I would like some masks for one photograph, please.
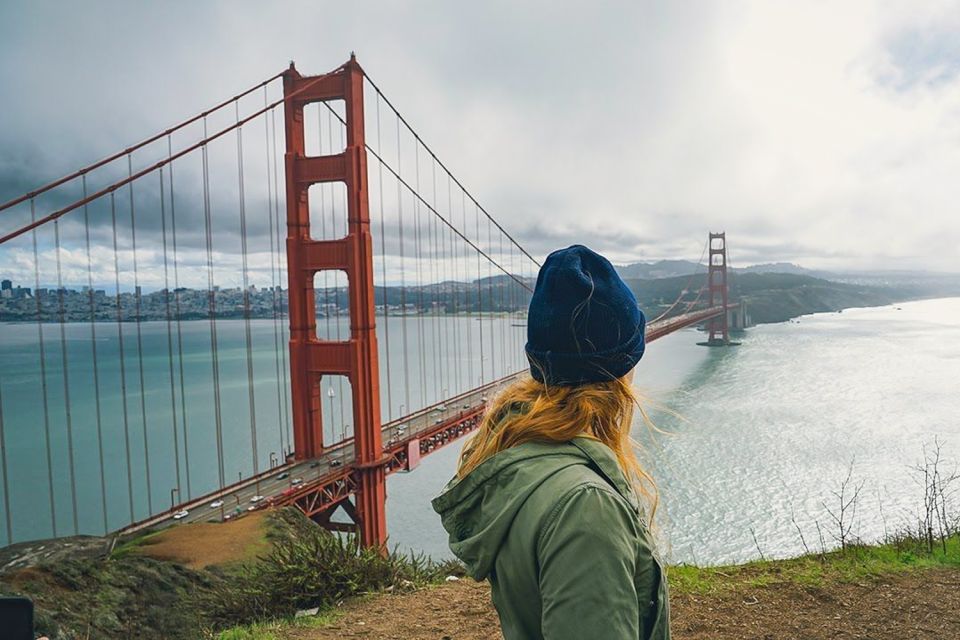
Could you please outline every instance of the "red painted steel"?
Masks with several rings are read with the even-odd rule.
[[[709,236],[708,275],[709,299],[709,307],[721,306],[725,309],[729,308],[728,295],[727,270],[727,255],[725,241],[725,232],[717,233],[710,232]],[[728,313],[724,312],[712,318],[708,324],[708,344],[729,344]]]
[[[385,499],[385,475],[379,400],[379,376],[374,309],[373,258],[367,191],[367,159],[364,132],[363,103],[363,70],[352,55],[350,61],[336,72],[317,78],[301,76],[292,64],[284,76],[286,146],[287,248],[289,296],[291,387],[295,456],[300,460],[322,456],[324,449],[320,405],[320,380],[322,375],[345,375],[350,379],[353,403],[355,463],[349,472],[356,499],[356,517],[363,545],[380,546],[386,542]],[[337,269],[346,272],[349,290],[350,337],[347,342],[322,341],[317,339],[313,275],[321,269]],[[305,156],[303,109],[309,103],[343,99],[346,115],[346,147],[341,154],[317,157]],[[309,185],[325,182],[343,182],[347,193],[347,235],[340,240],[316,241],[310,235]],[[310,516],[325,507],[306,505]],[[338,498],[348,494],[334,492]]]

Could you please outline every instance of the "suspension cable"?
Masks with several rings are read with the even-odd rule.
[[[13,544],[12,523],[11,519],[10,498],[10,489],[8,477],[7,460],[7,454],[5,436],[3,406],[2,383],[2,379],[0,379],[0,471],[2,471],[2,478],[4,489],[4,504],[5,524],[7,539],[7,545]]]
[[[110,192],[110,206],[113,237],[116,313],[116,320],[118,340],[123,424],[126,468],[127,476],[129,516],[131,522],[135,520],[129,426],[129,418],[123,326],[123,314],[121,298],[116,216],[116,209],[115,194]]]
[[[681,290],[680,294],[670,307],[649,322],[656,322],[667,316],[680,302],[686,290],[688,290],[693,278],[699,273],[702,266],[703,259],[707,249],[708,241],[704,243],[702,252],[697,264],[697,267],[688,279],[687,283]]]
[[[97,344],[95,298],[93,283],[89,215],[88,206],[83,207],[87,265],[88,287],[88,298],[90,318],[91,356],[92,354],[95,411],[99,468],[101,501],[104,536],[109,531],[106,492],[105,465],[104,458],[102,428],[102,411],[100,393],[100,381]],[[87,191],[86,176],[82,176],[82,188],[84,197]]]
[[[115,153],[105,158],[14,199],[0,205],[0,212],[27,200],[35,197],[52,189],[123,157],[141,148],[159,140],[215,112],[281,77],[285,72],[280,72],[272,77],[201,113],[121,151]]]
[[[276,111],[274,107],[270,110],[271,122],[271,146],[273,150],[273,179],[275,187],[274,192],[274,220],[276,227],[276,233],[278,250],[282,245],[280,239],[282,235],[281,231],[279,179],[276,122]],[[286,341],[288,337],[286,325],[284,321],[287,316],[284,311],[282,287],[279,296],[279,313],[281,324],[281,332],[284,348],[280,348],[280,353],[282,365],[281,369],[284,389],[289,389]],[[289,393],[283,393],[283,402],[284,422],[287,433],[288,455],[293,452],[293,437],[289,406]],[[283,261],[277,259],[277,270],[278,282],[283,280]]]
[[[205,231],[206,266],[208,285],[207,295],[211,352],[211,363],[213,383],[216,440],[219,488],[223,489],[225,482],[223,441],[221,405],[221,393],[219,375],[219,367],[216,296],[214,281],[212,225],[212,217],[209,188],[209,166],[207,145],[203,145],[202,152],[203,207]],[[206,118],[204,118],[204,131],[206,136]]]
[[[448,168],[436,155],[433,151],[420,137],[398,110],[382,92],[376,83],[364,72],[364,78],[369,82],[376,92],[393,111],[397,117],[423,146],[434,159],[470,199],[510,240],[532,261],[539,267],[541,264],[531,255],[487,212]]]
[[[388,422],[393,421],[392,388],[392,369],[390,363],[390,329],[389,306],[389,289],[387,281],[387,263],[385,223],[385,216],[383,186],[383,161],[378,164],[378,184],[380,211],[380,244],[383,285],[383,294],[382,298],[384,311],[385,345],[387,376],[387,390]],[[377,127],[377,146],[381,149],[381,130],[380,101],[378,96],[376,105]]]
[[[36,303],[36,317],[39,347],[39,361],[40,365],[44,414],[44,429],[50,508],[53,537],[57,537],[57,530],[53,475],[53,469],[50,438],[50,430],[45,345],[43,330],[43,312],[40,291],[39,267],[37,235],[35,229],[32,234],[32,240],[34,264],[35,285],[34,292]],[[30,201],[31,213],[31,220],[35,220],[35,201],[32,197]]]
[[[401,176],[399,172],[400,168],[396,170],[384,160],[380,153],[372,148],[369,144],[365,143],[365,147],[395,178],[398,182],[398,193],[400,184],[404,187],[422,204],[438,217],[455,233],[477,252],[496,266],[507,275],[516,280],[516,278],[494,260],[476,244],[469,240],[466,235],[456,228],[448,221],[431,205],[405,180]],[[451,174],[451,179],[461,187],[464,198],[469,194]],[[518,246],[521,250],[526,255],[535,263],[540,266],[539,262],[532,258],[523,248]],[[532,292],[531,288],[523,282],[517,281],[525,288]],[[346,125],[346,121],[334,112],[334,115]],[[322,102],[327,109],[332,111],[332,109],[326,102]],[[479,204],[471,199],[479,210]],[[398,123],[398,141],[399,139],[399,121]],[[0,238],[1,243],[7,238]],[[438,164],[442,164],[437,160]]]
[[[255,477],[259,472],[258,444],[255,395],[254,388],[254,372],[250,309],[250,296],[246,203],[245,195],[242,127],[237,127],[237,150],[238,196],[241,248],[241,264],[243,293],[242,297],[243,307],[248,395],[248,408],[250,420],[251,443],[253,470]],[[237,103],[235,111],[235,118],[239,122],[239,108]]]
[[[41,218],[32,220],[30,224],[21,227],[0,237],[0,245],[37,227],[60,217],[80,207],[109,193],[113,192],[142,177],[204,146],[265,113],[269,110],[305,91],[322,80],[340,71],[342,67],[331,72],[317,77],[306,83],[299,89],[261,109],[235,123],[224,128],[212,135],[208,135],[207,128],[206,116],[202,116],[204,127],[204,139],[180,151],[164,160],[160,161],[109,185],[86,197],[54,211]],[[126,152],[119,154],[123,156]]]
[[[148,514],[153,514],[148,430],[145,383],[141,321],[141,288],[139,283],[138,266],[138,257],[136,237],[135,207],[133,189],[133,183],[129,181],[128,186],[130,209],[131,233],[134,274],[135,319],[139,376],[141,416],[143,430],[145,474],[147,494]],[[132,174],[132,159],[128,154],[128,169]]]
[[[403,359],[405,404],[407,411],[411,411],[409,382],[408,347],[406,321],[406,290],[404,245],[403,202],[401,184],[405,184],[396,172],[397,182],[398,229],[400,260],[401,287],[400,291],[401,303],[401,329],[403,348]],[[401,142],[399,120],[397,126],[397,170],[402,172],[401,155]]]
[[[63,285],[62,274],[61,248],[59,223],[57,220],[54,224],[57,278],[58,318],[61,353],[61,360],[63,387],[63,393],[68,454],[68,470],[70,481],[72,512],[72,519],[74,535],[79,534],[75,465],[75,457],[73,445],[73,424],[70,397],[69,365],[66,341],[66,321],[64,297],[65,293]]]
[[[281,341],[278,314],[277,275],[276,270],[278,238],[275,237],[274,206],[275,191],[279,189],[279,185],[273,184],[271,173],[270,120],[264,117],[265,149],[266,156],[265,161],[267,184],[267,206],[269,233],[271,288],[271,310],[273,323],[274,345],[274,357],[277,399],[277,425],[279,432],[279,440],[281,453],[286,457],[285,436],[282,407],[282,397],[286,394],[281,385],[280,358]],[[264,105],[268,104],[268,94],[264,87]]]
[[[168,367],[172,421],[171,419],[174,450],[174,467],[177,496],[182,500],[181,489],[180,459],[175,384],[172,329],[172,319],[170,297],[166,217],[166,204],[164,174],[162,167],[159,171],[159,181],[162,243],[163,249],[164,281],[164,300],[167,340]]]
[[[186,401],[183,350],[182,319],[180,299],[178,246],[177,241],[176,214],[174,191],[174,166],[171,161],[169,168],[171,235],[173,254],[174,288],[174,297],[177,332],[177,351],[181,412],[181,419],[183,431],[184,466],[187,491],[187,499],[192,499],[192,490],[189,457],[189,441],[187,427]],[[172,142],[168,136],[168,156],[172,157]]]

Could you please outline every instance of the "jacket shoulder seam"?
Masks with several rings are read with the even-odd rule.
[[[545,532],[555,523],[561,509],[578,493],[586,488],[590,488],[610,494],[617,498],[624,499],[614,490],[602,478],[597,480],[584,480],[579,482],[568,489],[563,493],[552,508],[537,534],[536,548],[540,549],[542,538]]]

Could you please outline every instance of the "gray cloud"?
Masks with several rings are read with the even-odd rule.
[[[0,132],[0,200],[15,195],[164,128],[282,69],[291,58],[305,74],[336,67],[354,49],[371,76],[484,206],[537,256],[572,242],[587,242],[618,261],[699,256],[707,230],[727,230],[736,262],[799,261],[810,267],[867,268],[887,266],[956,269],[960,243],[953,183],[960,167],[958,11],[950,6],[906,10],[864,0],[834,12],[827,7],[754,3],[442,3],[358,6],[296,2],[283,6],[236,2],[142,4],[106,2],[62,6],[55,2],[6,3],[0,10],[0,82],[6,97]],[[214,243],[222,264],[233,269],[238,245],[235,140],[229,136],[212,156]],[[262,123],[244,130],[246,200],[252,253],[269,250],[267,163]],[[178,241],[184,255],[205,263],[200,169],[193,158],[177,164]],[[157,187],[137,185],[138,237],[145,244],[145,270],[162,260]],[[398,254],[396,185],[387,181],[385,250],[391,256]],[[92,207],[94,245],[113,246],[103,202]],[[384,118],[380,130],[384,155],[395,163],[395,123]],[[84,230],[75,214],[62,224],[62,238],[76,249]],[[367,136],[375,144],[374,99],[368,93]],[[26,215],[22,210],[0,216],[0,230]],[[43,203],[52,208],[76,192],[75,186]],[[129,220],[122,220],[119,246],[129,248]],[[381,214],[373,174],[370,205],[375,217]],[[403,155],[404,175],[412,181],[412,160]],[[445,215],[442,183],[436,207]]]

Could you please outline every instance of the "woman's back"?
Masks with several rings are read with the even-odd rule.
[[[632,292],[609,261],[578,244],[549,254],[540,271],[529,307],[526,351],[531,375],[517,377],[491,401],[479,427],[462,452],[457,475],[433,504],[450,536],[450,547],[476,579],[489,579],[506,640],[619,639],[666,640],[670,637],[667,580],[654,554],[638,500],[639,492],[654,517],[657,501],[655,485],[636,457],[630,435],[637,399],[631,383],[632,372],[645,351],[645,318]]]
[[[618,467],[616,459],[605,445],[587,438],[577,438],[567,443],[529,442],[496,454],[461,481],[454,481],[433,503],[450,535],[451,548],[466,564],[471,577],[490,580],[493,598],[506,640],[545,638],[667,638],[669,613],[666,583],[642,521],[635,494]]]

